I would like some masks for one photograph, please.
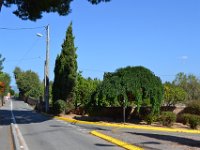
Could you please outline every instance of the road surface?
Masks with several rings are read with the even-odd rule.
[[[10,125],[12,121],[11,117],[12,118],[10,110],[10,104],[7,100],[5,106],[1,107],[0,108],[0,149],[5,150],[12,150],[14,149],[12,139],[12,138]]]
[[[26,144],[29,150],[103,150],[119,150],[123,149],[117,146],[107,142],[99,138],[89,134],[89,130],[80,127],[75,125],[47,117],[33,111],[32,108],[22,101],[14,100],[12,101],[13,109],[12,111],[15,117],[16,122]],[[2,114],[2,109],[0,113],[5,116],[9,121],[6,121],[6,125],[8,125],[11,118],[9,105],[12,105],[8,104],[4,109],[5,113]],[[2,136],[6,138],[3,140],[8,142],[5,145],[9,146],[2,149],[6,150],[10,150],[10,144],[7,136],[4,135],[4,132],[1,132],[0,135],[3,134]]]

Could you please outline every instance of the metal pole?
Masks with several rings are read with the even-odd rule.
[[[125,98],[123,101],[124,104],[123,109],[123,119],[125,125],[125,112],[126,108],[125,103]]]
[[[46,55],[45,70],[45,80],[46,78],[45,82],[46,80],[45,96],[45,111],[48,112],[49,106],[49,40],[50,42],[49,33],[49,25],[47,25],[46,28]]]
[[[44,100],[43,100],[43,104],[45,104],[46,103],[46,59],[44,63],[44,98],[43,98]],[[42,107],[42,111],[46,111],[46,105],[45,105],[45,108],[44,107]],[[43,105],[42,105],[43,106]],[[45,109],[45,110],[44,110]]]

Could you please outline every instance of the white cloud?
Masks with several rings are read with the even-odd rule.
[[[185,60],[189,59],[188,58],[188,56],[184,55],[185,56],[181,56],[180,59]]]

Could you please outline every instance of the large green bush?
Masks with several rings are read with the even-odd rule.
[[[63,100],[56,100],[58,101],[54,102],[53,108],[54,106],[54,112],[55,114],[59,114],[64,113],[66,105],[66,102]]]
[[[161,103],[162,103],[163,92],[163,88],[162,83],[159,77],[156,76],[153,72],[146,68],[141,66],[132,67],[128,66],[128,67],[118,69],[114,72],[110,73],[109,72],[104,74],[104,78],[102,82],[97,88],[97,90],[92,97],[90,104],[95,107],[101,106],[102,107],[107,107],[126,106],[130,106],[134,101],[134,103],[137,107],[137,111],[139,112],[142,105],[149,105],[153,108],[151,110],[153,114],[159,113]]]
[[[176,116],[173,112],[165,111],[167,112],[162,112],[159,119],[160,119],[161,123],[163,124],[161,125],[168,126],[169,127],[173,125],[173,124],[176,120]]]

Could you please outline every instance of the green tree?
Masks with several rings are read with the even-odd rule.
[[[160,78],[156,76],[148,69],[141,66],[137,66],[139,67],[131,67],[121,68],[112,73],[106,73],[104,74],[104,78],[101,84],[98,86],[96,94],[93,96],[92,103],[90,103],[94,106],[124,106],[122,105],[130,106],[132,101],[133,102],[137,105],[138,111],[139,111],[144,101],[149,100],[152,107],[152,113],[158,113],[162,102],[163,91],[163,87]],[[125,104],[124,102],[125,99]]]
[[[101,81],[97,79],[94,79],[94,80],[90,78],[84,78],[81,74],[81,72],[79,72],[77,78],[76,96],[75,106],[77,107],[80,106],[87,106],[87,105],[90,101],[92,93],[94,93],[95,92],[97,87],[100,83]]]
[[[41,83],[39,79],[39,76],[34,72],[30,70],[23,72],[25,71],[23,71],[18,67],[16,67],[14,71],[14,74],[17,86],[19,90],[20,99],[21,98],[30,97],[28,96],[35,98],[40,98],[38,97],[43,96],[42,93],[43,93],[41,87]]]
[[[12,96],[16,95],[15,94],[15,92],[10,86],[9,92],[11,95]]]
[[[35,21],[38,19],[42,18],[42,13],[46,13],[55,12],[62,16],[68,15],[71,11],[70,5],[73,0],[14,0],[16,1],[8,0],[1,0],[0,3],[0,12],[1,10],[2,5],[9,7],[12,5],[16,5],[17,7],[17,8],[13,13],[18,17],[24,20],[30,19],[29,20]],[[101,2],[106,2],[111,0],[87,0],[92,4],[97,4]]]
[[[6,59],[1,57],[3,56],[0,54],[0,73],[2,73],[3,69],[3,63],[5,60]]]
[[[76,58],[77,60],[76,49],[78,48],[75,48],[74,43],[74,38],[72,30],[72,23],[70,23],[66,33],[66,39],[65,39],[63,44],[62,45],[62,49],[61,54],[57,56],[55,64],[54,73],[54,80],[52,89],[53,101],[54,102],[57,100],[61,99],[67,101],[65,102],[70,102],[75,101],[76,82],[77,74],[77,63]]]
[[[182,88],[187,92],[187,100],[196,100],[200,99],[200,81],[195,75],[191,74],[187,75],[181,72],[177,74],[175,80],[174,79],[173,84]]]
[[[187,93],[185,92],[183,88],[176,86],[168,82],[167,81],[164,85],[164,104],[167,106],[175,106],[175,104],[182,103],[184,103],[187,97]]]
[[[0,82],[3,82],[5,86],[5,88],[3,94],[2,92],[3,96],[7,95],[7,94],[9,91],[10,87],[10,83],[11,79],[9,75],[10,74],[5,73],[1,72],[3,73],[0,73]]]
[[[9,93],[10,85],[10,80],[11,80],[9,75],[6,73],[0,72],[0,93],[1,105],[5,104],[4,103],[4,101],[3,96],[7,95],[8,91]]]

